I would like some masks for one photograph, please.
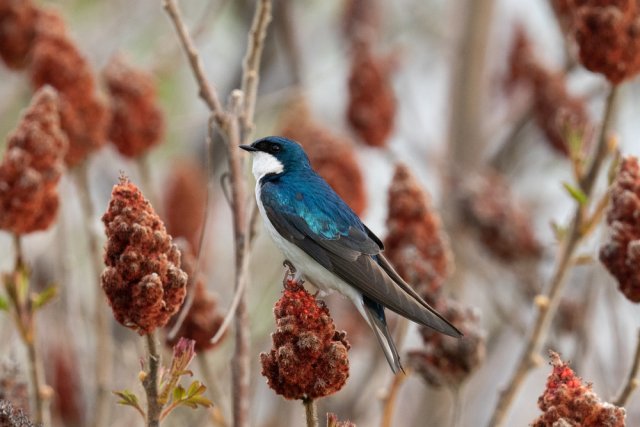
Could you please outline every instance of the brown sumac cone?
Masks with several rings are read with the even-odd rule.
[[[161,220],[136,186],[125,178],[121,178],[119,184],[114,186],[108,208],[102,219],[106,229],[107,240],[104,258],[106,267],[101,277],[101,283],[117,321],[143,335],[165,325],[178,310],[182,303],[186,292],[187,275],[180,267],[180,252],[167,233]]]
[[[421,187],[406,165],[400,164],[396,167],[389,190],[387,223],[388,233],[384,242],[385,254],[397,271],[427,302],[432,303],[440,296],[443,283],[447,278],[453,265],[448,239],[443,230],[440,218],[431,203],[429,196]]]
[[[575,36],[579,49],[580,62],[590,71],[603,74],[611,83],[617,84],[636,75],[640,70],[640,3],[636,0],[574,0],[575,9],[573,21]]]
[[[175,162],[172,166],[164,186],[164,204],[165,222],[167,230],[174,238],[181,237],[188,242],[192,251],[196,251],[199,245],[199,239],[204,220],[207,198],[207,178],[206,173],[197,161],[190,159],[184,159]]]
[[[550,356],[553,369],[547,380],[545,392],[538,398],[538,406],[544,413],[530,424],[533,427],[553,427],[564,426],[597,427],[625,427],[625,410],[603,401],[593,392],[591,384],[583,384],[581,378],[575,375],[569,365],[563,362],[558,354],[551,351]]]
[[[381,147],[385,146],[394,127],[396,110],[396,101],[390,77],[390,60],[374,56],[369,43],[361,43],[353,49],[350,75],[348,80],[349,96],[349,101],[347,109],[347,119],[352,128],[367,145],[375,147]]]
[[[194,297],[193,302],[181,326],[173,339],[167,340],[167,344],[171,347],[175,346],[181,337],[195,341],[195,349],[197,353],[213,348],[216,344],[211,343],[211,339],[219,329],[223,321],[224,317],[218,310],[218,302],[216,296],[207,290],[203,275],[198,275],[194,280],[193,287]],[[189,277],[193,277],[196,260],[194,255],[187,247],[181,251],[182,269],[186,272]],[[171,319],[170,326],[177,320],[178,314]]]
[[[465,335],[461,338],[453,338],[439,333],[430,328],[420,327],[420,331],[423,341],[423,348],[408,352],[408,364],[429,384],[436,387],[447,386],[457,386],[467,379],[484,360],[486,352],[485,333],[479,326],[479,316],[476,310],[465,306],[453,300],[442,298],[435,303],[435,308],[457,328]]]
[[[276,332],[272,334],[273,348],[269,353],[261,353],[262,375],[266,377],[269,387],[287,399],[315,399],[335,393],[343,387],[349,375],[348,351],[350,346],[346,339],[346,333],[336,331],[328,309],[322,301],[318,301],[299,284],[285,276],[285,291],[275,305],[274,310],[276,321]]]
[[[283,116],[279,127],[281,135],[299,142],[303,146],[312,166],[329,184],[336,192],[358,215],[362,215],[366,207],[366,193],[362,173],[357,161],[353,144],[346,138],[336,134],[332,131],[316,122],[312,117],[308,105],[303,98],[299,97],[290,104]]]
[[[543,132],[550,146],[558,152],[566,156],[569,154],[569,138],[580,138],[584,142],[583,147],[588,148],[591,139],[593,127],[587,110],[586,101],[582,98],[571,95],[568,90],[565,75],[561,72],[551,70],[541,63],[534,53],[532,44],[522,27],[517,26],[509,60],[510,72],[506,84],[510,88],[518,84],[528,87],[532,98],[533,110],[536,123]]]
[[[60,128],[60,121],[58,111],[58,98],[54,89],[46,87],[36,92],[30,105],[23,115],[17,128],[8,138],[7,151],[0,166],[0,228],[16,234],[22,234],[47,229],[56,219],[59,203],[59,199],[57,186],[64,168],[63,158],[67,149],[67,138]]]
[[[32,84],[36,89],[47,84],[53,86],[60,94],[60,110],[62,128],[69,138],[69,149],[65,158],[66,164],[71,167],[80,163],[91,153],[97,150],[106,142],[109,119],[109,111],[103,97],[98,93],[94,76],[88,62],[66,31],[65,23],[58,13],[49,9],[42,9],[39,14],[29,70]]]
[[[610,190],[610,205],[606,219],[610,227],[610,236],[600,249],[600,260],[612,275],[617,279],[620,291],[631,301],[640,303],[640,167],[637,157],[627,156],[621,162],[617,176]]]
[[[35,34],[36,21],[38,17],[38,10],[32,2],[28,0],[0,0],[0,56],[8,68],[16,69],[22,69],[27,65],[29,52],[32,47]]]
[[[152,147],[160,143],[164,135],[165,128],[164,115],[159,105],[154,78],[150,73],[131,65],[123,55],[115,55],[110,60],[103,72],[104,79],[109,93],[112,117],[109,132],[110,141],[115,145],[120,153],[131,158],[139,157]]]
[[[533,231],[531,218],[526,210],[515,199],[506,180],[496,172],[488,171],[483,175],[477,175],[466,180],[458,191],[458,207],[463,220],[477,233],[482,244],[492,254],[503,261],[508,262],[520,259],[535,258],[541,255],[542,249]]]

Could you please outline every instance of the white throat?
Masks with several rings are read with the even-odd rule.
[[[278,174],[283,172],[284,168],[283,164],[274,156],[270,154],[261,151],[253,152],[253,157],[252,172],[256,180],[259,181],[263,177],[268,174]]]

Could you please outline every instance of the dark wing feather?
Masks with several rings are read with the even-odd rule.
[[[350,226],[348,234],[341,234],[334,239],[323,238],[312,231],[305,220],[301,216],[276,210],[263,200],[263,204],[268,218],[277,231],[285,238],[299,247],[324,267],[355,287],[368,297],[401,315],[445,334],[457,337],[462,335],[458,330],[420,298],[395,272],[380,254],[380,246],[363,231]],[[382,260],[380,265],[378,260]]]

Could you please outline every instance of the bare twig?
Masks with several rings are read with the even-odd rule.
[[[389,388],[383,401],[383,411],[382,416],[381,427],[393,427],[393,416],[395,408],[395,403],[401,386],[408,377],[408,369],[404,374],[398,374],[393,376],[392,382]]]
[[[636,348],[632,365],[626,380],[625,384],[618,397],[612,402],[617,406],[624,407],[626,404],[633,391],[640,386],[640,380],[639,376],[640,368],[640,330],[639,328],[638,333]]]
[[[35,408],[34,412],[35,422],[48,425],[51,421],[47,402],[49,398],[43,376],[41,363],[37,349],[35,322],[35,312],[30,301],[30,294],[29,271],[25,268],[20,235],[14,233],[13,238],[15,249],[15,268],[13,273],[6,276],[4,284],[12,306],[11,313],[20,337],[27,349],[28,361],[28,368],[32,391],[32,402]]]
[[[208,215],[209,206],[214,194],[214,181],[208,175],[205,205],[205,211],[203,214],[203,223],[200,232],[197,254],[193,273],[189,276],[187,286],[187,294],[178,314],[174,325],[167,335],[169,340],[174,340],[192,306],[195,295],[194,283],[199,271],[204,251],[205,238],[209,222]],[[212,165],[211,160],[213,156],[214,120],[213,115],[209,119],[206,143],[207,148],[206,165],[207,173],[211,175],[212,169]]]
[[[36,341],[34,335],[35,331],[32,329],[30,339],[24,342],[27,348],[29,369],[29,373],[33,389],[35,404],[35,422],[48,425],[50,423],[47,403],[44,395],[45,393],[45,385],[43,377],[42,368],[36,346]],[[33,324],[31,328],[35,328]]]
[[[181,13],[175,1],[176,0],[163,0],[163,6],[170,17],[174,25],[190,64],[192,70],[197,81],[199,89],[199,95],[207,105],[212,113],[216,114],[216,118],[219,123],[226,121],[226,115],[220,102],[217,93],[206,77],[203,65],[197,50],[182,18]]]
[[[98,279],[103,268],[100,238],[93,224],[95,216],[95,211],[90,192],[88,177],[88,163],[84,161],[74,170],[77,189],[84,218],[83,222],[88,242],[96,290],[94,302],[94,322],[96,345],[96,383],[94,415],[92,422],[92,427],[105,427],[109,425],[110,399],[110,383],[112,368],[112,342],[109,313],[102,297]]]
[[[240,286],[236,289],[230,306],[219,328],[211,339],[211,343],[214,344],[218,342],[226,332],[234,317],[237,309],[240,303],[241,297],[244,292],[248,277],[243,277],[240,281]],[[248,254],[245,254],[244,259],[244,263],[240,272],[243,275],[248,275],[248,268],[249,258]],[[249,217],[253,219],[253,213],[257,211],[255,203],[250,207],[254,210]],[[252,240],[250,235],[249,243],[245,249],[249,251]]]
[[[23,256],[22,251],[22,242],[21,238],[19,234],[13,234],[13,238],[15,257],[15,271],[19,271],[19,269],[21,269],[24,264]]]
[[[584,236],[582,232],[585,219],[585,207],[579,204],[575,208],[574,215],[564,240],[561,245],[555,270],[551,278],[548,292],[544,295],[539,295],[535,300],[538,311],[525,348],[517,364],[516,370],[510,378],[506,387],[502,392],[489,424],[491,426],[502,426],[504,422],[509,409],[528,374],[538,363],[541,358],[539,354],[546,338],[563,293],[568,273],[572,264],[572,259],[575,249]],[[612,86],[605,108],[604,117],[595,151],[585,177],[593,176],[580,182],[587,199],[591,198],[595,182],[607,153],[607,137],[612,121],[612,111],[618,86]],[[595,157],[603,157],[599,160]]]
[[[231,98],[231,102],[227,110],[223,110],[216,91],[206,78],[200,57],[183,21],[175,0],[163,0],[164,7],[173,22],[187,56],[194,75],[198,84],[200,97],[204,100],[211,112],[212,118],[209,123],[209,138],[213,136],[215,123],[224,138],[228,152],[235,258],[235,279],[234,288],[237,298],[235,313],[235,351],[232,363],[233,427],[244,427],[248,425],[249,384],[249,330],[245,291],[248,278],[248,261],[252,219],[248,222],[242,159],[240,155],[239,145],[250,138],[253,127],[253,119],[259,74],[259,67],[267,27],[271,17],[271,0],[260,0],[257,5],[249,36],[248,46],[243,66],[242,91],[233,91]]]
[[[149,365],[148,370],[142,382],[147,398],[147,427],[159,427],[159,423],[162,411],[162,406],[159,401],[158,397],[158,392],[160,357],[157,347],[155,332],[152,332],[146,335],[146,339],[148,355],[148,361]]]
[[[305,409],[306,427],[319,427],[319,423],[317,411],[317,407],[316,403],[314,399],[303,399],[303,404]]]
[[[253,130],[254,125],[253,121],[259,78],[260,66],[266,33],[267,28],[271,20],[271,0],[260,0],[257,7],[249,34],[248,48],[243,63],[243,74],[241,90],[244,95],[244,107],[241,115],[242,133],[242,139],[243,143],[247,142]]]

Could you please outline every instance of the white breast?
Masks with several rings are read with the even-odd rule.
[[[322,266],[298,247],[281,236],[269,220],[265,212],[260,196],[260,184],[258,180],[255,190],[257,204],[267,230],[270,236],[277,246],[281,251],[286,259],[290,261],[295,267],[299,276],[308,281],[323,292],[330,293],[334,290],[347,297],[354,303],[364,318],[368,319],[364,311],[362,297],[361,293],[334,274]]]

